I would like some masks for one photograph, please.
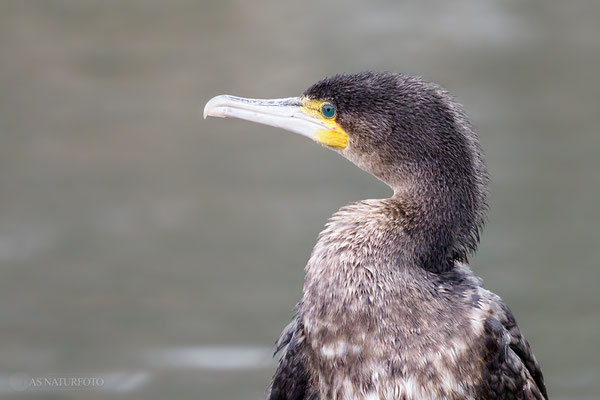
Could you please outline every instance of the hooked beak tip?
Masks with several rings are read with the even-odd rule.
[[[209,114],[208,113],[209,111],[207,105],[208,107],[208,103],[207,103],[204,108],[203,111],[203,119],[206,119]]]
[[[228,103],[230,100],[231,96],[225,95],[222,95],[211,98],[205,105],[203,112],[203,116],[205,120],[209,116],[223,118],[227,116]]]

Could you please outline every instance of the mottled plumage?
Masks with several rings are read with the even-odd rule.
[[[484,289],[466,264],[467,255],[475,250],[485,210],[485,190],[487,178],[476,135],[457,105],[445,91],[420,79],[399,74],[370,72],[354,75],[340,75],[323,80],[306,91],[305,98],[327,100],[337,108],[337,121],[348,133],[350,145],[339,153],[386,183],[395,191],[391,199],[363,201],[345,206],[332,216],[319,238],[307,265],[303,296],[297,307],[297,317],[284,331],[280,340],[281,360],[268,394],[270,400],[297,399],[403,399],[547,399],[541,371],[511,312],[498,296]]]

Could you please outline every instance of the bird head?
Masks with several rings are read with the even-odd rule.
[[[223,95],[212,98],[205,107],[203,116],[230,117],[242,119],[282,128],[309,138],[337,152],[387,184],[398,193],[424,186],[432,188],[449,185],[459,176],[477,178],[484,174],[477,139],[469,124],[458,106],[445,91],[438,86],[418,78],[395,73],[364,72],[357,74],[343,74],[323,79],[306,90],[302,96],[279,99],[252,99]],[[450,180],[435,182],[432,178],[441,176]]]

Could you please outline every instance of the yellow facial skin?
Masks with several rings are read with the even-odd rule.
[[[301,109],[304,113],[320,120],[329,128],[327,129],[321,129],[314,134],[318,142],[325,145],[339,148],[343,150],[348,146],[348,136],[344,130],[336,121],[336,117],[335,115],[331,118],[325,117],[322,113],[322,105],[328,102],[321,100],[314,100],[303,98]]]

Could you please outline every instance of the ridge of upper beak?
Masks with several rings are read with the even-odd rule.
[[[291,111],[298,109],[302,106],[302,100],[298,97],[294,97],[275,99],[256,99],[246,98],[228,95],[220,95],[212,98],[207,102],[204,108],[203,116],[206,120],[206,116],[223,117],[238,117],[240,111],[286,116],[291,116]]]

